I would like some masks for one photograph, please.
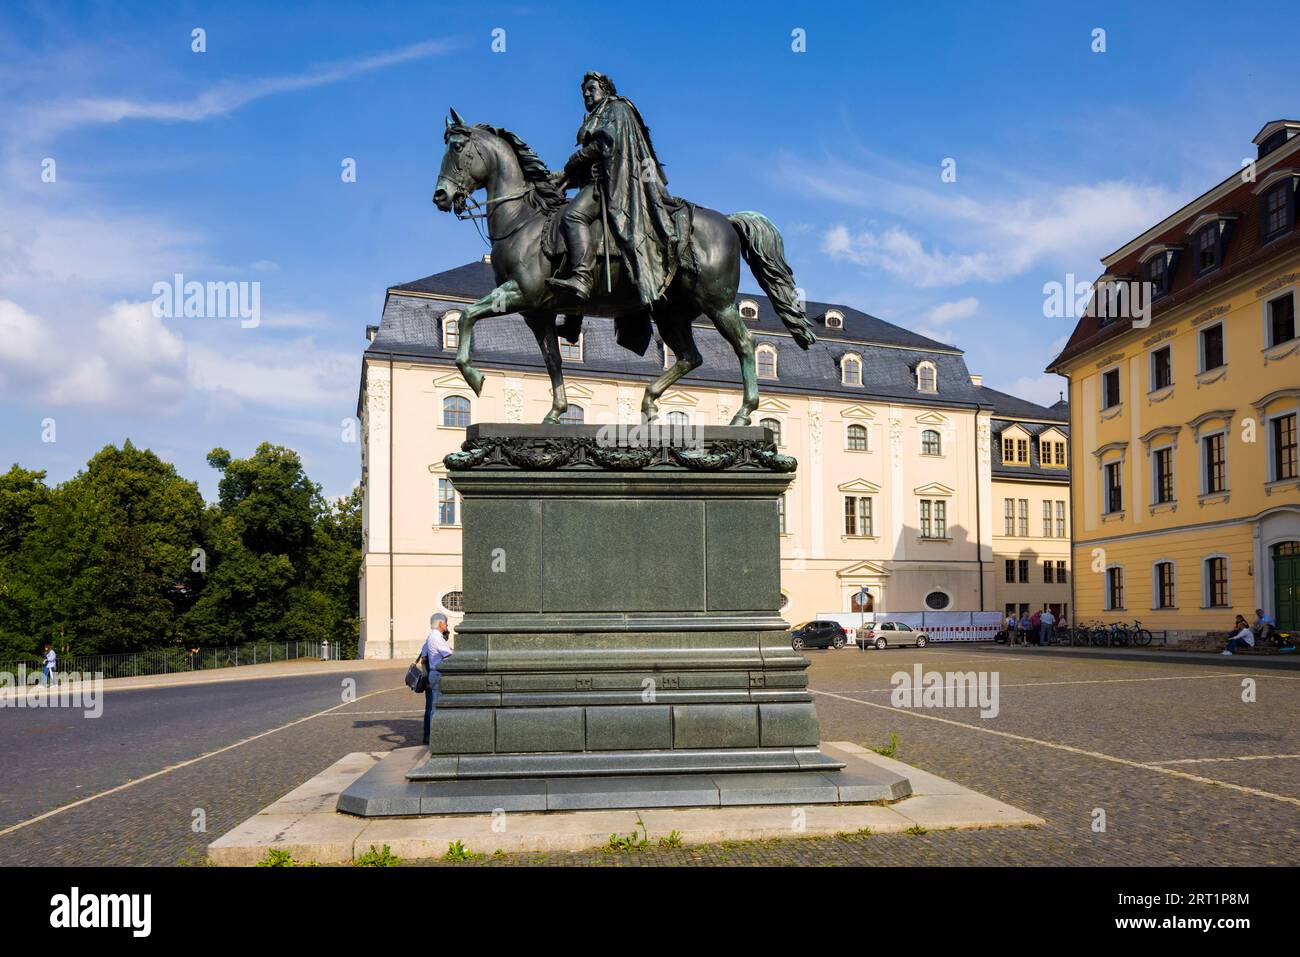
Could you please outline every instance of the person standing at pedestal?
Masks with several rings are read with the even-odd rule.
[[[426,639],[422,654],[426,658],[428,671],[428,686],[425,692],[426,697],[423,730],[423,744],[429,744],[431,720],[440,691],[440,673],[437,669],[442,660],[453,653],[448,641],[449,631],[447,616],[441,613],[436,613],[430,618],[431,630]]]

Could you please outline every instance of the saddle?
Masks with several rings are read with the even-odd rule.
[[[677,234],[677,247],[674,258],[679,267],[694,271],[695,266],[690,243],[693,215],[693,204],[680,199],[672,210],[672,215]],[[567,258],[567,248],[561,228],[563,215],[572,201],[572,198],[549,213],[541,238],[543,255],[558,266],[563,259]],[[591,226],[591,233],[598,259],[603,263],[607,245],[609,259],[621,259],[623,254],[617,242],[611,242],[601,221],[597,220]]]

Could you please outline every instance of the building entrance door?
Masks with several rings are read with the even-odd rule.
[[[1287,542],[1274,545],[1272,558],[1274,581],[1273,591],[1275,607],[1274,611],[1279,630],[1293,630],[1300,629],[1300,542]]]

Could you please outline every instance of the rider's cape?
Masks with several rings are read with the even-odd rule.
[[[624,257],[643,304],[649,305],[661,297],[674,277],[689,237],[689,204],[667,193],[665,176],[654,151],[647,128],[631,100],[611,94],[587,116],[576,138],[580,148],[565,166],[571,182],[576,185],[590,182],[593,162],[600,171],[600,186],[606,197],[609,227]]]

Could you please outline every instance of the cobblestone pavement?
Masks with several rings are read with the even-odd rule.
[[[1000,647],[934,646],[924,649],[809,651],[810,671],[825,740],[847,740],[878,748],[897,735],[896,757],[1043,817],[1044,827],[750,842],[689,848],[650,847],[642,852],[514,855],[470,861],[468,865],[632,865],[1297,864],[1300,858],[1300,674],[1260,670],[1226,659],[1224,667],[1075,658]],[[339,675],[296,676],[193,689],[154,689],[110,694],[102,718],[91,722],[53,712],[0,711],[0,745],[23,758],[0,782],[0,864],[171,864],[202,861],[206,844],[349,752],[399,747],[419,742],[420,700],[401,685],[402,668],[356,673],[357,700],[340,708]],[[920,663],[926,670],[996,672],[999,682],[998,716],[982,719],[974,708],[896,709],[890,703],[890,676]],[[120,789],[63,811],[58,807],[113,788]],[[1106,813],[1105,832],[1092,830],[1097,808]],[[1242,701],[1247,677],[1254,682],[1254,703]],[[203,811],[207,832],[194,831],[195,810]],[[37,813],[52,815],[24,826]]]

